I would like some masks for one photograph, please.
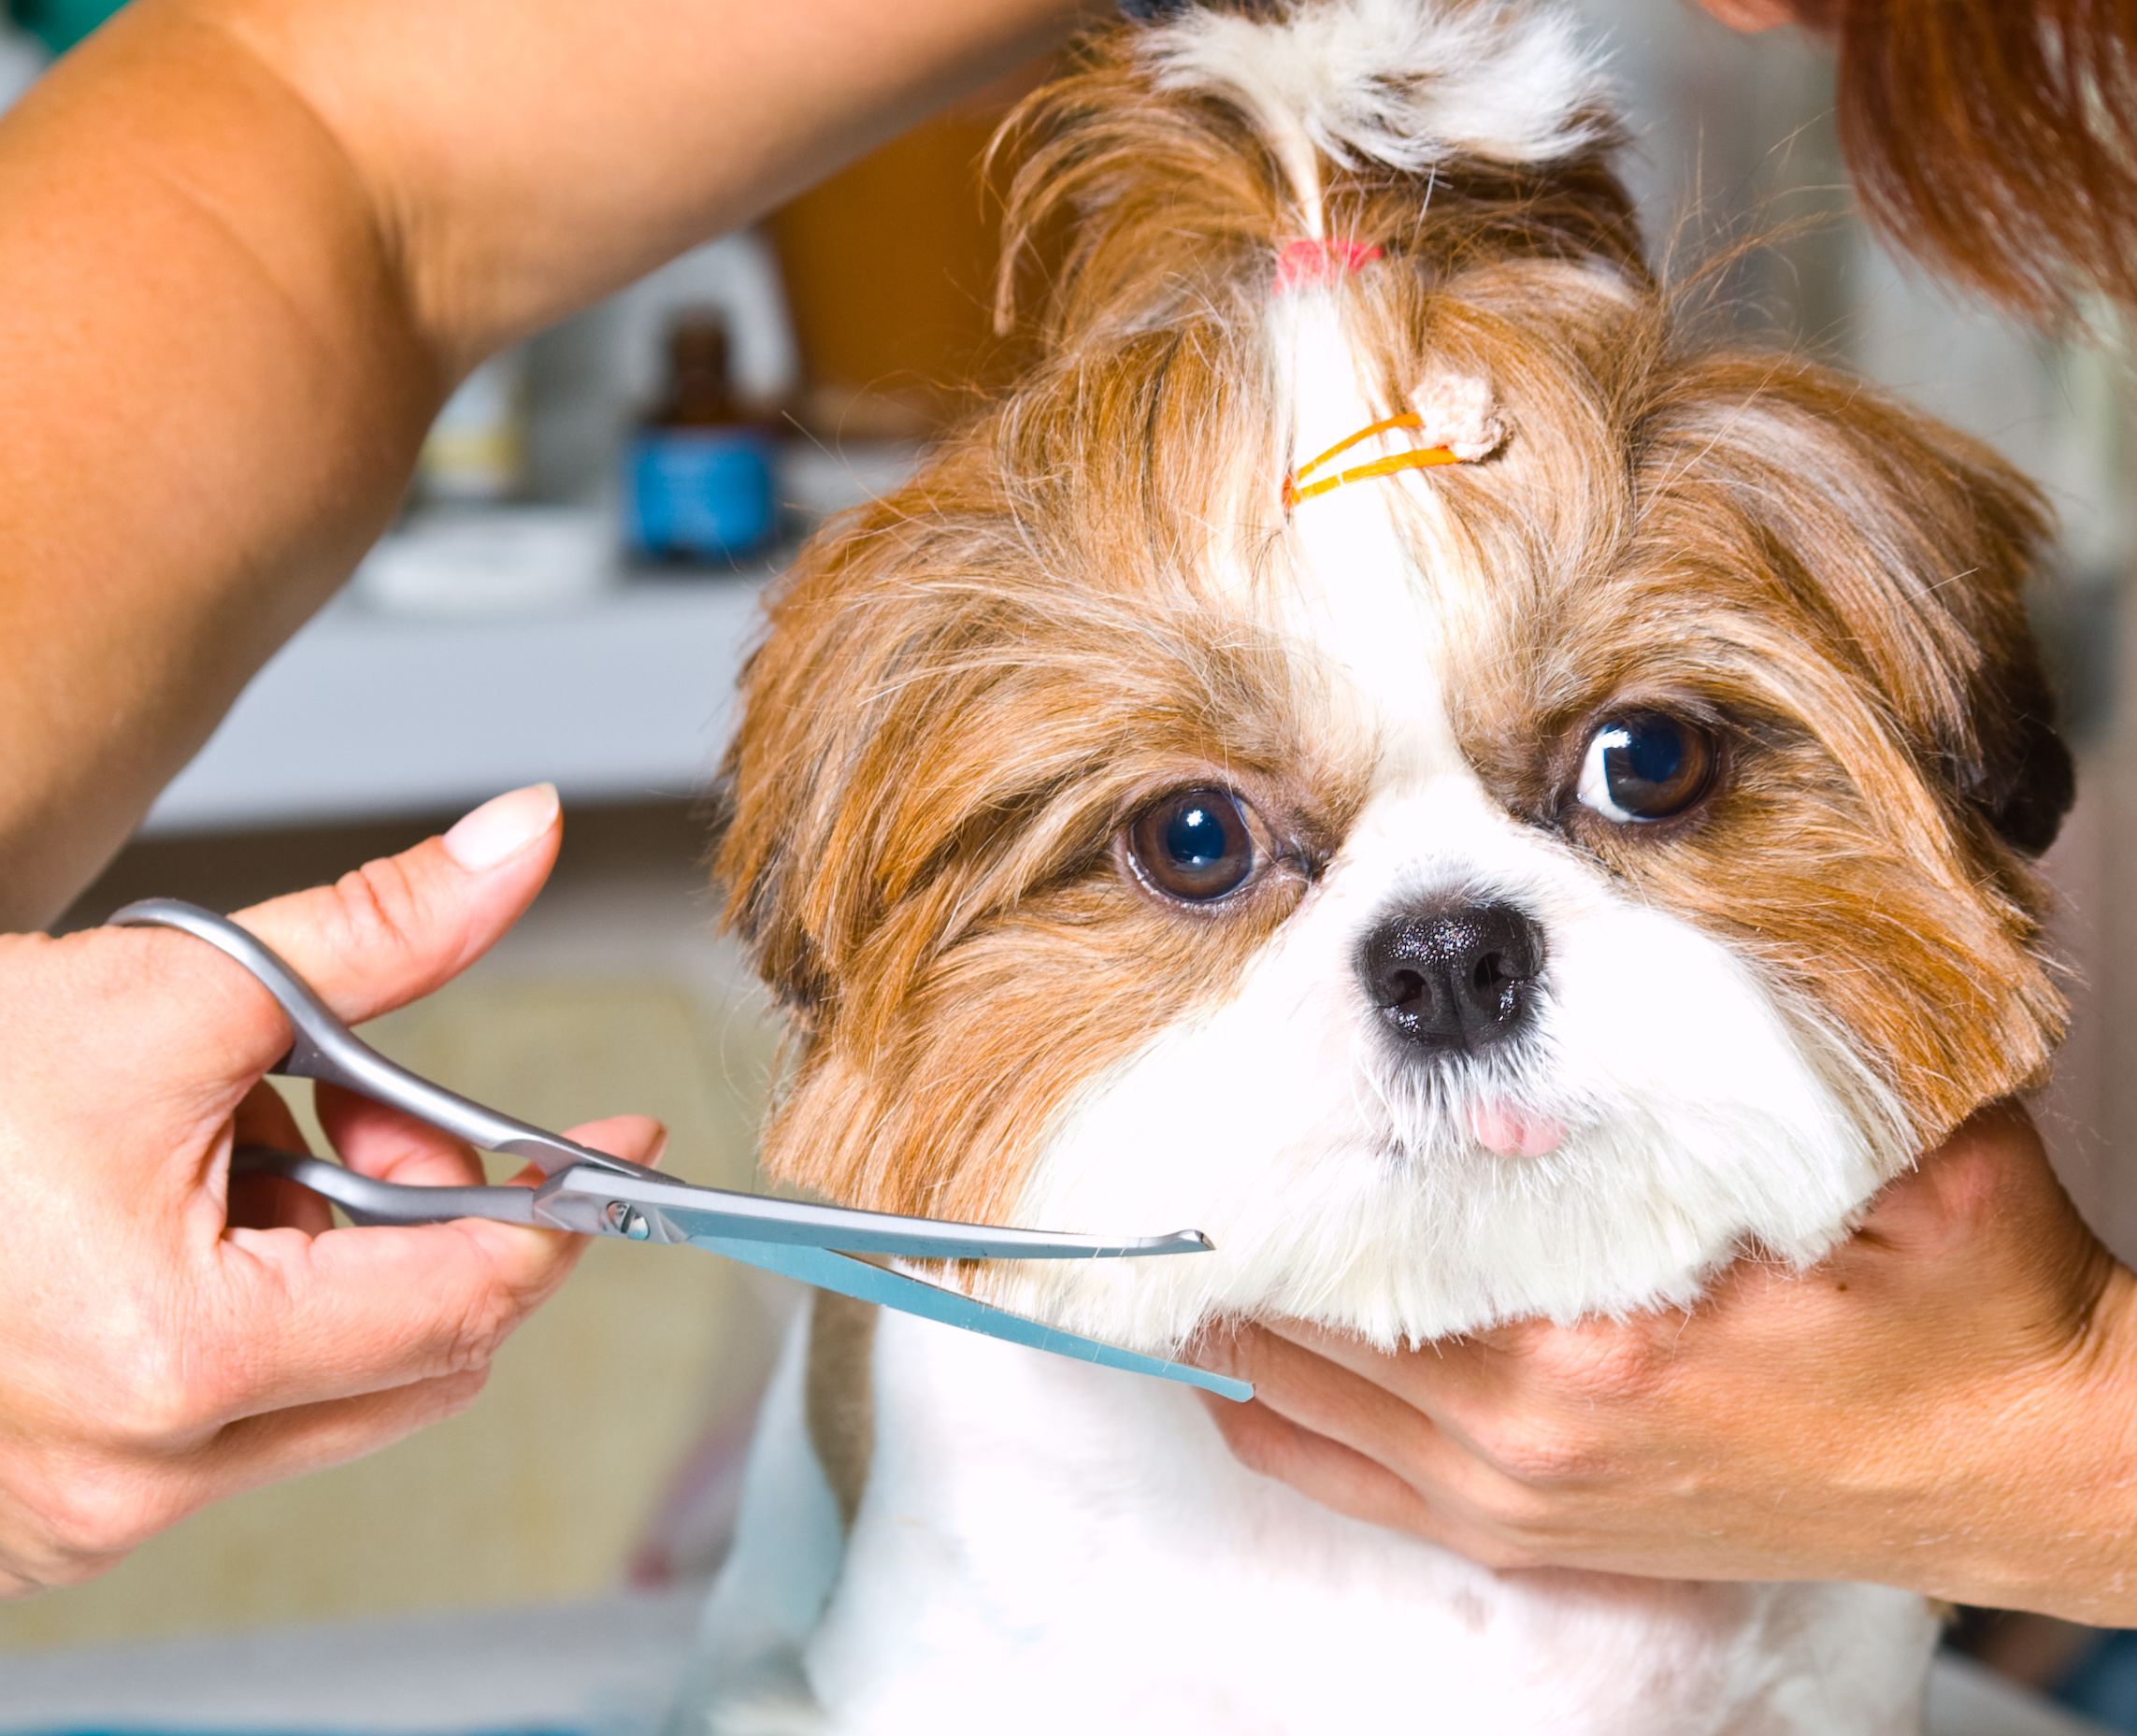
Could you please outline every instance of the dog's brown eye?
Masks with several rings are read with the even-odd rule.
[[[1220,898],[1243,885],[1255,868],[1256,846],[1239,800],[1226,791],[1200,787],[1169,795],[1145,812],[1129,826],[1128,845],[1142,877],[1156,890],[1180,900],[1198,902]]]
[[[1582,805],[1615,823],[1631,824],[1662,820],[1685,811],[1706,792],[1717,758],[1713,734],[1702,726],[1660,711],[1642,710],[1605,719],[1588,740],[1575,793]]]

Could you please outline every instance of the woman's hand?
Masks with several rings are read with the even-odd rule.
[[[1724,1273],[1695,1310],[1560,1327],[1531,1321],[1392,1356],[1293,1322],[1246,1327],[1212,1358],[1257,1385],[1255,1403],[1210,1407],[1238,1456],[1341,1513],[1423,1535],[1495,1567],[1559,1566],[1686,1578],[1847,1579],[1888,1583],[1972,1603],[2036,1610],[2102,1625],[2137,1623],[2137,1285],[2087,1229],[2057,1183],[2024,1112],[2005,1104],[1984,1112],[1881,1197],[1860,1228],[1823,1264],[1800,1276],[1749,1259]]]
[[[286,1108],[262,1077],[291,1041],[287,1022],[263,987],[218,951],[173,930],[104,928],[66,938],[0,938],[0,1594],[91,1578],[150,1536],[214,1499],[368,1452],[469,1403],[502,1340],[563,1280],[582,1245],[579,1238],[477,1220],[413,1228],[331,1228],[321,1202],[279,1181],[245,1183],[226,1217],[225,1193],[234,1140],[303,1149]],[[545,880],[559,840],[555,794],[546,787],[514,793],[475,811],[447,834],[320,889],[265,903],[237,917],[304,975],[343,1019],[360,1022],[435,990],[482,954],[522,911]],[[439,1184],[482,1179],[467,1148],[374,1104],[322,1090],[321,1119],[348,1163],[370,1175]],[[657,1123],[626,1116],[580,1128],[572,1136],[620,1156],[649,1161],[663,1137]]]

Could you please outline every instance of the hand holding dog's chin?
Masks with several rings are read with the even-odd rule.
[[[283,1184],[245,1184],[225,1205],[226,1165],[234,1141],[303,1149],[286,1107],[261,1077],[288,1045],[288,1026],[265,990],[212,948],[172,930],[100,929],[56,940],[28,935],[0,940],[0,1595],[91,1578],[148,1537],[217,1498],[371,1451],[469,1402],[499,1341],[569,1270],[580,1239],[482,1222],[399,1229],[332,1229],[321,1202]],[[545,878],[558,841],[553,792],[524,790],[479,811],[448,835],[321,889],[257,907],[238,919],[284,954],[346,1019],[364,1019],[432,991],[480,955],[523,911]],[[322,1122],[353,1168],[404,1181],[480,1180],[467,1149],[355,1098],[321,1093]],[[660,1138],[657,1125],[634,1116],[581,1129],[577,1137],[621,1155],[645,1159]]]
[[[1748,1260],[1722,1276],[1697,1309],[1560,1328],[1531,1322],[1393,1356],[1291,1322],[1246,1328],[1225,1358],[1258,1386],[1255,1404],[1210,1406],[1240,1458],[1342,1513],[1425,1535],[1497,1567],[1561,1567],[1687,1578],[1860,1580],[1897,1585],[1954,1600],[2127,1626],[2137,1614],[2127,1562],[2137,1542],[2137,1283],[2088,1232],[2058,1184],[2024,1112],[2005,1105],[1982,1112],[1881,1198],[1857,1234],[1801,1277]]]

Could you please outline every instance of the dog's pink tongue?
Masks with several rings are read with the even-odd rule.
[[[1564,1138],[1564,1127],[1553,1117],[1515,1109],[1501,1103],[1472,1108],[1470,1121],[1473,1134],[1483,1145],[1499,1155],[1542,1156],[1556,1149]]]

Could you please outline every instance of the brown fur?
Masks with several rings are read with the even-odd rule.
[[[2137,5],[2131,0],[1805,0],[1800,14],[1835,36],[1839,48],[1838,108],[1843,142],[1872,220],[1897,241],[1964,282],[2036,319],[2069,316],[2088,289],[2137,307]]]
[[[805,1418],[811,1445],[838,1506],[843,1528],[850,1533],[868,1482],[874,1444],[873,1343],[878,1313],[876,1305],[828,1291],[817,1291],[811,1300],[804,1404]]]
[[[905,489],[820,537],[779,591],[724,775],[727,911],[794,1012],[805,1051],[766,1147],[772,1171],[856,1204],[984,1219],[1011,1206],[1025,1157],[1083,1088],[1194,1008],[1219,1001],[1337,847],[1366,793],[1375,744],[1351,738],[1312,664],[1256,607],[1290,576],[1281,481],[1287,457],[1263,334],[1277,251],[1299,231],[1269,155],[1228,108],[1153,94],[1118,32],[1013,122],[1027,151],[1008,233],[1028,236],[1071,201],[1080,225],[1041,320],[1046,357]],[[1992,454],[1829,372],[1792,359],[1707,349],[1682,334],[1640,264],[1627,200],[1599,151],[1542,172],[1457,162],[1424,181],[1325,164],[1331,232],[1384,250],[1341,289],[1392,409],[1429,369],[1450,366],[1488,378],[1513,434],[1499,457],[1396,481],[1422,551],[1485,580],[1481,595],[1448,586],[1461,663],[1441,671],[1465,752],[1509,811],[1588,853],[1641,897],[1730,941],[1807,1017],[1836,1029],[1899,1095],[1923,1141],[2044,1069],[2064,1016],[2039,952],[2044,893],[2029,866],[2069,799],[2068,776],[2017,597],[2044,526],[2032,491]],[[1726,739],[1727,788],[1684,822],[1616,833],[1570,803],[1570,763],[1600,707],[1658,699],[1710,716]],[[1164,790],[1214,781],[1250,796],[1284,868],[1222,911],[1168,907],[1140,891],[1114,842],[1139,806]]]

